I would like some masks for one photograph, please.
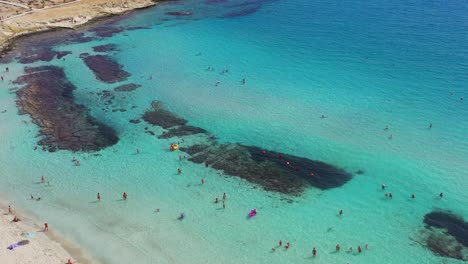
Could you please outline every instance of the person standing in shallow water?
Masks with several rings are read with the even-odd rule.
[[[124,192],[123,195],[123,199],[126,200],[128,196],[126,192]]]
[[[444,196],[442,192],[439,194],[440,199],[441,198],[443,198],[443,196]]]
[[[99,192],[98,191],[97,196],[98,201],[101,201],[101,196]]]
[[[312,251],[313,256],[315,257],[317,253],[317,251],[315,247],[314,247]]]

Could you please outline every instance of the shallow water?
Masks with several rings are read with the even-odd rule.
[[[456,260],[436,256],[417,242],[425,214],[436,208],[451,210],[467,219],[468,120],[467,87],[468,36],[465,32],[468,5],[460,1],[438,3],[417,1],[328,3],[324,1],[251,1],[244,5],[245,1],[185,1],[163,5],[132,14],[111,24],[123,27],[142,26],[149,28],[118,33],[113,36],[85,43],[60,45],[55,49],[74,52],[63,60],[33,63],[28,66],[49,64],[64,67],[68,79],[77,86],[76,101],[85,105],[98,120],[112,126],[119,133],[120,143],[95,153],[83,153],[34,151],[38,129],[27,115],[18,115],[14,95],[7,90],[16,86],[7,82],[22,74],[24,65],[13,61],[0,90],[0,106],[8,112],[0,114],[0,173],[0,190],[14,198],[15,202],[78,242],[105,263],[311,263],[462,263]],[[240,143],[324,161],[352,172],[365,171],[341,187],[324,191],[310,188],[299,198],[268,192],[245,181],[179,158],[180,153],[167,151],[174,139],[163,140],[145,133],[145,126],[159,135],[163,130],[145,123],[131,124],[128,120],[140,117],[154,99],[162,101],[168,109],[214,134],[224,143]],[[121,85],[101,83],[78,55],[85,53],[95,54],[91,47],[114,42],[121,50],[109,53],[133,75],[126,81],[143,85],[132,92],[117,93],[113,105],[108,108],[96,93]],[[346,253],[345,248],[369,245],[363,254]],[[213,202],[215,197],[221,197],[224,192],[228,193],[227,208]],[[291,242],[292,248],[272,250],[280,239]],[[173,17],[165,11],[193,11],[191,16]],[[384,182],[395,197],[388,201],[380,187]],[[201,141],[202,136],[186,137],[183,145]],[[254,219],[246,219],[252,207],[260,212]],[[28,200],[30,193],[41,196],[40,202]],[[38,184],[41,175],[45,175],[51,184]],[[312,260],[311,247],[317,247],[318,256]],[[82,165],[73,167],[72,157],[77,157]],[[127,201],[119,200],[124,191],[130,194]],[[94,201],[98,191],[104,196],[101,202]],[[188,216],[182,221],[176,220],[181,211]],[[333,252],[339,242],[343,252]],[[341,208],[345,212],[341,218],[336,215]],[[127,112],[111,112],[122,107]],[[444,199],[437,199],[440,192],[445,194]],[[176,174],[179,166],[184,173]]]

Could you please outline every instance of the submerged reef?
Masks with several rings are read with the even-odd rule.
[[[119,87],[114,88],[114,91],[121,92],[127,92],[132,91],[140,87],[141,87],[141,85],[132,83],[128,84],[126,84],[118,86]]]
[[[423,221],[426,228],[420,231],[418,239],[420,243],[428,248],[434,253],[441,256],[467,261],[468,261],[468,223],[460,216],[448,211],[434,211],[425,215]]]
[[[111,44],[108,44],[96,46],[93,47],[93,51],[98,52],[104,52],[117,51],[119,50],[117,45],[115,44],[109,43]]]
[[[89,114],[89,110],[85,106],[75,103],[73,93],[76,88],[73,84],[68,81],[62,68],[54,66],[43,66],[39,67],[25,67],[26,75],[20,76],[14,83],[26,86],[17,91],[17,102],[21,113],[30,115],[34,123],[40,127],[40,134],[44,137],[37,143],[50,152],[62,149],[73,151],[96,151],[117,143],[119,139],[115,130],[108,126],[98,121]]]
[[[204,134],[207,142],[188,146],[181,146],[180,150],[190,155],[188,160],[221,171],[226,175],[239,177],[253,183],[260,185],[266,190],[291,195],[299,195],[308,187],[312,186],[323,190],[340,187],[352,179],[352,174],[340,168],[326,163],[292,155],[262,149],[256,146],[247,146],[235,143],[219,143],[216,139],[207,136],[207,131],[198,127],[187,125],[188,121],[165,109],[160,101],[154,101],[151,109],[144,113],[143,119],[149,123],[168,130],[157,138],[169,138],[197,134]]]
[[[118,63],[110,57],[106,55],[95,55],[81,54],[80,56],[89,68],[93,71],[97,79],[103,82],[108,83],[114,83],[123,81],[127,79],[131,74],[123,70],[123,66]]]

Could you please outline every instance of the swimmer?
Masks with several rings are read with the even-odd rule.
[[[6,72],[9,72],[9,67],[6,67]]]
[[[179,167],[178,169],[178,173],[181,174],[182,172],[182,171]]]
[[[184,213],[181,213],[179,217],[179,220],[183,220],[185,217]]]
[[[339,252],[341,248],[339,244],[337,244],[336,247],[336,251]]]
[[[45,183],[46,179],[45,181],[45,176],[41,176],[41,182],[44,183]]]
[[[389,137],[389,139],[393,139],[393,135],[392,133]]]
[[[244,77],[242,80],[242,84],[245,85],[246,83],[246,79]]]
[[[368,244],[365,244],[365,249],[368,250]]]
[[[443,198],[443,196],[444,196],[442,192],[439,194],[440,199],[441,198]]]
[[[348,251],[349,252],[353,252],[353,247],[350,247]]]
[[[283,243],[281,239],[279,242],[279,246],[281,247]]]
[[[284,247],[287,249],[291,248],[290,247],[290,242],[287,242],[286,246]]]
[[[389,198],[393,198],[393,197],[392,193],[389,193]]]
[[[5,80],[4,79],[3,75],[2,77],[1,75],[1,81]]]
[[[321,117],[323,119],[327,117],[327,116],[322,114]]]
[[[225,192],[223,195],[223,200],[226,200],[227,198],[227,196]]]
[[[81,164],[79,160],[78,159],[75,163],[75,166],[80,166],[80,164]]]
[[[72,159],[72,162],[75,162],[77,160],[74,156]]]
[[[383,184],[381,186],[382,190],[385,190],[386,186],[387,185]]]
[[[270,249],[273,251],[276,251],[276,249],[274,248]]]
[[[158,208],[157,207],[156,212],[160,212],[160,209]]]
[[[34,200],[34,196],[31,194],[30,196],[32,200]]]
[[[202,186],[205,182],[205,179],[203,177],[201,180]]]
[[[151,74],[149,79],[152,80],[153,79],[153,75]]]
[[[222,82],[218,81],[215,83],[215,86],[219,86],[221,83]]]
[[[362,250],[361,246],[358,246],[358,252],[361,253],[362,251]]]
[[[411,197],[413,199],[415,199],[415,194],[412,194]]]
[[[124,192],[123,195],[123,199],[126,200],[128,196],[126,192]]]
[[[384,128],[384,132],[385,131],[389,130],[389,126],[388,125]]]
[[[432,123],[430,123],[429,128],[430,130],[432,127]]]
[[[315,247],[314,247],[312,251],[313,256],[315,257],[317,253],[317,251]]]
[[[140,153],[140,152],[138,148],[136,150],[137,155],[138,154]]]
[[[39,197],[35,200],[38,201],[42,200],[41,199],[41,197]]]
[[[102,200],[101,199],[101,196],[99,192],[98,191],[97,196],[98,201]]]
[[[344,215],[343,214],[343,210],[340,210],[339,213],[340,216]]]
[[[217,198],[215,198],[215,203],[219,203],[219,199]]]
[[[388,198],[388,193],[385,193],[385,197]]]

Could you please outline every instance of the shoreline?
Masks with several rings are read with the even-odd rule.
[[[24,211],[13,204],[11,214],[8,213],[8,205],[7,201],[11,201],[11,199],[6,199],[2,195],[0,203],[0,234],[2,245],[5,249],[0,254],[0,263],[37,263],[41,264],[58,263],[65,263],[70,259],[76,264],[82,264],[101,263],[97,260],[92,258],[89,254],[85,253],[81,247],[76,243],[67,239],[61,234],[54,230],[43,232],[43,227],[38,223],[41,222],[29,213]],[[5,248],[22,240],[29,240],[29,244],[10,250]],[[16,215],[21,221],[15,223],[11,221]],[[33,235],[30,237],[24,237],[28,233]]]
[[[71,2],[66,5],[54,6],[43,9],[36,9],[23,15],[8,18],[0,21],[0,58],[2,58],[8,53],[14,49],[16,41],[40,33],[62,30],[63,29],[73,29],[95,23],[111,17],[123,15],[131,11],[152,7],[162,1],[155,0],[137,0],[129,2],[124,2],[117,0],[112,0],[108,1],[102,0],[83,0],[79,1]]]

